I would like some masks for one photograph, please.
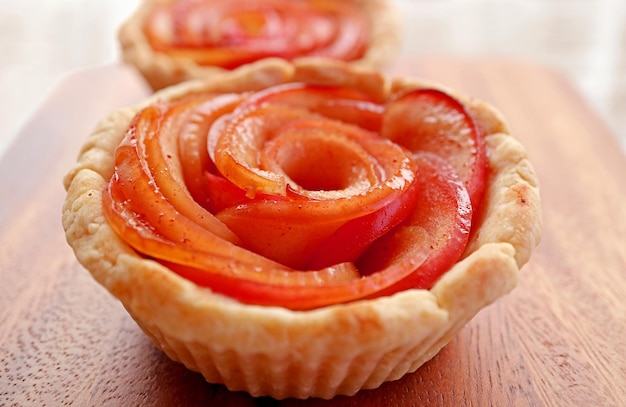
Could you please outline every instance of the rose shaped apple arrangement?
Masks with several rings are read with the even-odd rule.
[[[104,197],[104,210],[111,225],[137,251],[156,259],[192,281],[243,302],[306,309],[390,293],[409,288],[430,288],[437,278],[457,261],[467,246],[474,212],[480,208],[486,183],[486,153],[482,131],[459,101],[439,90],[428,88],[406,91],[383,103],[356,89],[291,83],[252,93],[196,94],[170,102],[153,104],[138,113],[115,155],[116,168]]]
[[[156,3],[146,19],[144,30],[153,50],[177,57],[190,59],[201,65],[219,66],[230,69],[264,58],[278,57],[290,60],[299,56],[319,56],[350,61],[361,57],[366,50],[370,31],[368,18],[353,1],[304,0],[256,0],[241,2],[229,0],[177,0]]]
[[[161,91],[133,109],[122,109],[101,122],[84,148],[75,168],[65,177],[67,195],[63,221],[67,238],[81,263],[120,300],[139,325],[168,356],[203,374],[209,382],[223,383],[230,389],[275,397],[331,397],[373,387],[413,371],[436,354],[478,311],[515,287],[518,272],[541,237],[541,223],[537,180],[523,148],[510,134],[500,115],[490,105],[411,78],[389,78],[376,71],[355,68],[344,63],[313,58],[293,63],[275,59]]]

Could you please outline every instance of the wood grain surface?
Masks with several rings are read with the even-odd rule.
[[[98,120],[112,109],[135,103],[148,93],[134,72],[121,66],[107,66],[74,73],[60,83],[35,113],[0,162],[0,406],[321,406],[586,406],[626,406],[626,305],[623,294],[626,290],[626,160],[615,139],[573,87],[559,73],[524,61],[428,58],[398,64],[392,72],[432,79],[498,105],[509,121],[514,133],[526,146],[540,178],[544,216],[544,239],[523,271],[518,288],[480,313],[433,359],[416,372],[372,390],[330,400],[271,400],[227,391],[223,386],[207,384],[202,377],[167,359],[136,326],[123,308],[80,267],[65,241],[60,219],[64,193],[61,178],[73,163],[82,142]]]

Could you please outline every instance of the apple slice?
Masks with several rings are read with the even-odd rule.
[[[464,251],[468,241],[471,227],[472,209],[468,193],[464,185],[458,178],[454,169],[438,156],[431,153],[422,152],[414,154],[418,167],[417,181],[419,190],[414,212],[398,227],[375,242],[369,249],[356,263],[360,273],[368,275],[398,264],[413,262],[414,252],[421,257],[424,230],[430,238],[430,254],[427,260],[422,264],[409,276],[377,294],[384,295],[403,290],[414,288],[430,289],[439,277],[457,262]]]
[[[359,218],[354,219],[344,224],[314,250],[305,264],[307,268],[315,269],[346,261],[356,261],[372,243],[405,220],[414,210],[419,190],[418,182],[413,182],[409,188],[398,198],[379,210]]]
[[[458,100],[443,91],[428,88],[409,91],[388,104],[383,119],[381,135],[407,148],[412,152],[427,151],[438,155],[450,163],[467,189],[475,212],[480,207],[486,186],[487,164],[485,143],[482,131],[464,105]]]
[[[371,131],[379,132],[381,127],[382,119],[385,108],[370,96],[355,89],[314,85],[295,82],[274,86],[254,94],[248,98],[244,105],[259,105],[265,103],[279,104],[303,108],[326,117],[352,124]]]
[[[207,148],[207,134],[214,121],[221,116],[230,112],[240,103],[244,96],[240,94],[223,94],[210,97],[203,97],[201,102],[191,110],[185,121],[181,122],[180,128],[177,132],[179,161],[185,184],[194,200],[204,208],[208,208],[211,204],[208,190],[206,186],[206,172],[215,170],[214,165],[208,154]]]

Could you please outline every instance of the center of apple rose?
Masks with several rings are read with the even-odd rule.
[[[380,170],[375,160],[358,142],[326,130],[309,128],[285,132],[266,143],[262,157],[262,165],[267,170],[284,176],[288,185],[293,189],[310,197],[327,198],[331,196],[351,196],[367,191],[378,180]]]

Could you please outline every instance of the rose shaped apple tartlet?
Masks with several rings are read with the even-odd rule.
[[[121,27],[118,35],[123,59],[138,69],[155,90],[190,79],[199,78],[270,57],[280,58],[291,61],[298,58],[309,56],[337,59],[372,68],[383,68],[397,51],[399,40],[398,22],[393,9],[387,0],[248,0],[244,1],[222,0],[144,0],[138,8]]]
[[[119,110],[102,121],[86,143],[75,166],[65,178],[67,196],[63,210],[63,223],[68,241],[81,264],[123,304],[144,332],[171,358],[200,373],[211,383],[223,383],[230,389],[278,398],[347,395],[402,377],[433,357],[478,311],[515,287],[520,267],[527,262],[542,233],[537,178],[522,145],[512,137],[500,114],[487,104],[412,78],[395,78],[340,62],[310,58],[292,62],[271,59],[200,80],[187,82],[156,93],[138,107]]]

